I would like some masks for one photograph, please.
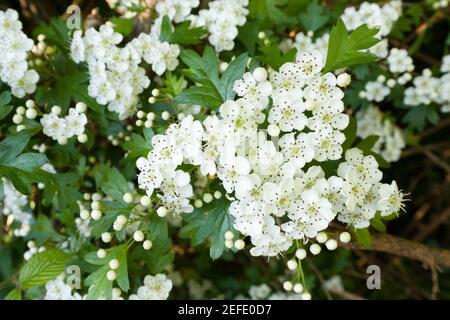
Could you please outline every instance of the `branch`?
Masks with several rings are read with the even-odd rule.
[[[385,252],[419,261],[425,264],[431,268],[436,267],[450,267],[450,250],[433,248],[420,243],[385,234],[379,234],[372,236],[372,243],[370,248],[364,246],[354,242],[345,244],[339,241],[339,245],[344,248],[356,250],[367,250]]]

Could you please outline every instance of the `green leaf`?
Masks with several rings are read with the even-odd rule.
[[[9,161],[13,159],[25,148],[29,141],[30,137],[26,130],[23,130],[15,135],[9,136],[0,143],[0,164],[5,164]]]
[[[123,200],[123,195],[126,193],[131,192],[131,189],[127,181],[119,171],[115,168],[110,168],[112,169],[107,170],[106,176],[106,180],[101,183],[100,187],[103,192],[114,200],[122,202]]]
[[[168,227],[167,220],[156,215],[151,215],[148,225],[149,233],[149,237],[153,244],[152,248],[149,252],[149,258],[148,262],[151,273],[157,273],[165,269],[173,260],[175,256],[173,251],[171,249],[171,239],[168,232]]]
[[[18,288],[16,288],[12,290],[5,296],[5,300],[22,300],[22,293],[20,289]]]
[[[193,213],[184,216],[185,220],[187,223],[180,231],[180,236],[183,238],[190,238],[193,246],[199,245],[209,238],[211,243],[210,250],[210,255],[212,259],[216,259],[221,256],[225,248],[225,239],[224,235],[226,231],[233,229],[233,217],[228,213],[229,203],[226,199],[223,198],[212,202],[199,209],[195,209]]]
[[[379,39],[375,37],[379,29],[371,29],[366,25],[362,25],[356,29],[349,35],[344,23],[339,19],[336,25],[331,29],[328,47],[328,52],[326,62],[323,73],[333,71],[337,69],[349,67],[353,65],[369,63],[377,59],[376,55],[366,52],[360,50],[368,49],[380,41]]]
[[[40,167],[46,163],[49,161],[45,155],[46,154],[36,153],[24,153],[15,158],[10,161],[7,162],[7,165],[11,167],[21,169],[25,171],[31,172],[34,169]]]
[[[51,280],[52,280],[64,272],[64,268],[71,256],[71,255],[56,249],[51,249],[36,254],[20,269],[19,280],[24,288],[30,288],[40,286]]]
[[[379,213],[377,213],[374,218],[372,218],[370,222],[371,226],[377,230],[378,231],[382,233],[386,233],[387,231],[386,227]]]
[[[342,145],[343,150],[344,152],[350,148],[355,140],[357,136],[357,122],[355,117],[350,117],[349,125],[343,131],[344,136],[345,134],[346,139]]]
[[[203,38],[208,34],[207,30],[203,27],[191,27],[191,21],[188,20],[183,22],[174,28],[172,32],[172,26],[169,19],[165,16],[162,23],[160,41],[166,41],[172,44],[187,45],[192,45],[200,43],[202,38]]]
[[[9,91],[5,91],[0,94],[0,106],[4,106],[9,103],[10,103],[11,99],[11,93]]]
[[[306,13],[300,15],[300,21],[305,29],[311,31],[316,31],[326,24],[329,20],[329,16],[324,8],[319,4],[317,0],[315,0],[309,4],[307,8]]]
[[[357,242],[365,247],[370,248],[371,246],[371,237],[368,228],[363,228],[365,229],[355,229],[354,232],[355,238]]]
[[[249,5],[250,17],[260,20],[267,20],[273,24],[277,26],[284,25],[290,25],[295,23],[296,19],[293,17],[289,17],[281,8],[289,3],[287,0],[254,0],[250,1]]]
[[[296,48],[293,48],[284,54],[280,50],[276,44],[269,46],[264,45],[259,47],[259,48],[263,55],[257,57],[260,61],[270,66],[277,71],[284,63],[293,61],[296,55]]]
[[[0,120],[2,120],[8,116],[11,112],[13,110],[13,106],[0,106]]]
[[[65,22],[60,16],[56,18],[52,18],[48,24],[44,24],[39,26],[33,31],[33,35],[36,36],[43,33],[46,37],[46,43],[56,45],[60,50],[64,52],[68,52],[70,47],[69,30]]]
[[[127,292],[130,286],[129,284],[128,273],[127,258],[128,246],[125,244],[108,249],[107,254],[105,258],[101,259],[97,257],[96,252],[89,252],[84,258],[88,263],[101,266],[96,271],[92,273],[86,278],[85,283],[88,286],[92,286],[88,292],[88,299],[99,299],[102,295],[107,299],[111,299],[112,293],[112,282],[107,279],[106,275],[109,270],[109,262],[113,259],[117,259],[119,262],[119,267],[116,271],[116,282],[123,291]]]
[[[371,151],[373,147],[379,139],[379,136],[375,135],[370,135],[364,139],[355,146],[365,153],[371,152]]]
[[[222,98],[216,88],[211,85],[207,85],[209,86],[204,86],[192,87],[185,90],[175,98],[175,102],[179,104],[192,104],[199,105],[213,109],[217,109],[222,103]]]
[[[133,19],[124,18],[118,17],[113,17],[109,20],[112,24],[113,22],[115,32],[117,32],[125,36],[126,36],[130,35],[133,30]]]
[[[122,148],[127,151],[129,151],[127,158],[131,160],[137,159],[138,157],[142,156],[146,157],[151,149],[151,143],[145,139],[141,135],[134,133],[132,133],[130,139],[122,144]]]
[[[248,22],[239,28],[239,31],[237,39],[244,45],[250,55],[254,55],[256,46],[256,44],[259,40],[258,38],[258,34],[261,29],[260,23],[257,21]]]
[[[246,69],[248,58],[247,53],[243,53],[238,57],[233,60],[223,74],[219,82],[219,91],[224,101],[230,100],[235,97],[235,93],[233,89],[234,84],[236,80],[241,79]]]
[[[412,107],[405,115],[402,119],[402,122],[406,124],[412,129],[416,129],[420,131],[423,130],[426,124],[428,110],[429,108],[428,106],[420,105],[418,106]]]

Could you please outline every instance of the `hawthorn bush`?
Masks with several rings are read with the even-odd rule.
[[[0,295],[3,299],[124,299],[137,300],[192,299],[450,299],[449,203],[450,145],[448,141],[450,103],[449,6],[447,0],[366,2],[285,0],[125,0],[61,2],[37,1],[0,2]]]

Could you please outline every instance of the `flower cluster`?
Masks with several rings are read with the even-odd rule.
[[[64,274],[55,279],[50,281],[46,283],[45,288],[46,289],[44,300],[81,300],[82,298],[78,293],[74,292],[72,287],[64,281]]]
[[[279,45],[280,49],[284,52],[286,52],[293,47],[297,49],[297,52],[306,51],[319,51],[325,59],[327,55],[329,38],[329,33],[325,33],[319,37],[315,38],[313,36],[313,32],[304,33],[300,32],[296,34],[294,41],[292,39],[288,38],[282,40]]]
[[[192,9],[198,7],[201,1],[197,0],[159,0],[155,7],[156,11],[160,17],[167,16],[172,21],[176,23],[180,23],[186,20],[191,13]]]
[[[192,21],[195,26],[202,26],[206,27],[209,33],[209,41],[215,48],[217,52],[233,50],[234,46],[234,39],[238,36],[238,31],[237,27],[245,24],[248,11],[246,7],[248,4],[248,0],[217,0],[209,2],[209,8],[200,10],[198,15],[192,15],[187,18]]]
[[[415,106],[422,104],[427,105],[434,102],[441,105],[441,112],[450,112],[450,55],[448,55],[443,57],[442,65],[440,69],[441,73],[440,77],[434,77],[430,69],[424,69],[421,75],[417,76],[412,80],[413,86],[407,88],[404,93],[404,102],[406,105]]]
[[[0,57],[0,80],[8,84],[11,88],[11,93],[17,97],[22,98],[27,94],[34,93],[40,75],[34,70],[28,69],[27,57],[28,53],[33,47],[33,40],[27,37],[22,31],[22,24],[18,19],[18,13],[14,10],[8,9],[5,11],[0,11],[0,50],[2,53]]]
[[[390,32],[394,24],[400,16],[402,11],[402,0],[394,0],[387,3],[380,7],[377,3],[363,2],[358,9],[354,7],[347,7],[341,17],[348,30],[353,30],[366,23],[370,27],[375,27],[380,29],[377,35],[380,39],[386,37]],[[386,57],[388,54],[388,43],[387,39],[384,39],[368,50],[380,57]]]
[[[380,110],[375,105],[370,105],[370,106],[357,112],[356,116],[357,120],[357,135],[364,139],[371,135],[377,135],[378,139],[372,149],[375,152],[381,155],[386,160],[390,162],[394,162],[399,160],[402,151],[405,146],[405,141],[401,129],[394,124],[390,119],[386,118]]]
[[[164,274],[158,274],[154,276],[149,275],[145,276],[144,281],[144,285],[138,288],[137,293],[130,295],[129,300],[166,300],[168,297],[173,285],[171,280],[167,278]]]
[[[82,31],[78,30],[74,32],[71,45],[71,57],[77,63],[86,61],[89,69],[90,80],[88,92],[91,97],[95,98],[98,103],[104,105],[108,105],[108,110],[113,111],[119,114],[119,118],[123,119],[133,114],[139,100],[138,95],[146,88],[150,85],[150,81],[145,74],[145,70],[137,65],[141,62],[141,53],[130,42],[123,48],[117,46],[123,39],[121,34],[114,32],[113,27],[109,24],[101,25],[98,31],[93,28],[86,29],[84,36]]]
[[[393,73],[400,73],[411,72],[414,70],[414,66],[412,58],[409,56],[407,50],[403,49],[392,48],[389,53],[389,55],[387,58],[387,62],[389,67],[389,71]]]
[[[53,106],[51,113],[43,115],[40,121],[43,127],[43,133],[59,143],[63,145],[67,143],[68,139],[74,136],[77,136],[80,142],[86,142],[87,136],[84,132],[87,122],[87,118],[85,114],[86,110],[86,104],[79,102],[75,108],[70,108],[67,115],[63,118],[59,116],[61,112],[61,108],[58,106]]]
[[[340,164],[337,171],[339,177],[333,177],[333,181],[327,191],[332,194],[333,202],[333,207],[340,211],[337,218],[341,222],[353,225],[356,228],[365,228],[370,225],[370,221],[378,211],[382,216],[388,216],[392,214],[396,214],[403,209],[403,193],[399,191],[395,180],[390,184],[386,184],[380,183],[382,176],[382,172],[378,169],[378,165],[376,159],[372,155],[364,156],[363,152],[356,148],[346,150],[345,157],[346,161]]]
[[[8,226],[11,225],[16,224],[18,228],[14,228],[14,235],[18,237],[23,237],[27,236],[31,228],[31,224],[34,223],[34,218],[30,209],[29,204],[28,197],[17,191],[11,182],[5,178],[2,178],[3,188],[3,203],[0,208],[3,215],[8,216]]]
[[[140,158],[137,162],[139,187],[145,190],[149,197],[156,191],[162,207],[174,214],[193,211],[189,201],[193,194],[189,174],[178,168],[183,163],[199,167],[202,175],[217,175],[228,195],[234,194],[229,213],[235,218],[233,227],[245,236],[250,236],[253,247],[250,251],[253,256],[274,256],[288,249],[294,240],[303,240],[316,237],[319,232],[326,229],[338,213],[338,219],[348,223],[352,222],[358,228],[363,228],[378,210],[387,215],[396,212],[401,208],[402,194],[393,190],[393,196],[397,196],[400,205],[387,208],[380,204],[382,198],[379,189],[388,188],[380,183],[382,175],[375,158],[363,155],[357,148],[346,152],[346,162],[340,165],[337,176],[327,177],[319,162],[342,159],[344,137],[343,131],[349,123],[349,116],[344,113],[343,92],[337,85],[337,78],[331,73],[321,75],[323,58],[318,51],[298,53],[295,63],[287,62],[268,76],[267,71],[261,67],[244,74],[243,79],[234,82],[234,90],[240,98],[226,101],[219,107],[220,116],[210,115],[202,123],[187,115],[180,123],[171,124],[164,135],[154,135],[152,142],[153,149],[146,158]],[[267,118],[268,122],[267,132],[272,138],[268,139],[262,125]],[[363,222],[361,212],[365,213]]]
[[[158,75],[162,75],[166,70],[173,71],[178,65],[178,58],[180,51],[178,45],[170,44],[167,42],[161,42],[159,39],[159,30],[153,28],[151,34],[142,33],[136,38],[131,41],[130,45],[134,48],[136,53],[139,54],[139,61],[142,59],[152,66],[152,70]],[[157,21],[154,26],[157,26]]]

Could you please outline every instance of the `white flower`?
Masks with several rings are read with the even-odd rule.
[[[260,82],[256,81],[252,73],[248,72],[243,75],[243,79],[235,82],[233,89],[239,96],[244,97],[249,97],[250,99],[258,101],[262,106],[266,106],[268,102],[268,98],[272,91],[272,87],[269,81],[264,81]]]
[[[382,216],[387,216],[394,213],[398,213],[402,210],[404,210],[404,194],[400,191],[398,189],[396,182],[392,181],[391,185],[387,184],[381,184],[379,188],[379,195],[380,199],[378,203],[378,208],[380,211]]]
[[[270,111],[268,119],[270,123],[277,124],[280,129],[285,132],[290,132],[295,129],[300,131],[304,128],[307,122],[307,119],[304,113],[305,107],[304,103],[300,100],[287,94],[281,94],[274,97],[273,102],[273,106]]]
[[[171,280],[167,278],[164,274],[158,274],[154,276],[149,275],[145,276],[144,281],[144,285],[139,287],[136,294],[130,295],[130,300],[165,300],[168,298],[169,294],[172,289],[173,285]]]
[[[313,116],[308,119],[308,127],[313,130],[321,130],[327,128],[331,129],[344,130],[348,126],[349,122],[349,115],[342,113],[344,110],[344,106],[342,100],[329,100],[328,102],[322,105],[318,108],[315,108],[312,112]]]
[[[332,210],[332,207],[329,201],[325,198],[320,197],[316,191],[311,189],[303,192],[299,200],[296,200],[294,205],[288,214],[290,221],[282,225],[282,229],[286,232],[294,239],[302,239],[306,237],[315,237],[319,231],[324,230],[335,216],[335,214]]]
[[[403,49],[392,48],[387,59],[387,60],[389,67],[389,71],[393,72],[394,73],[403,73],[407,71],[412,71],[414,67],[412,58],[408,56],[408,54],[407,50]]]

